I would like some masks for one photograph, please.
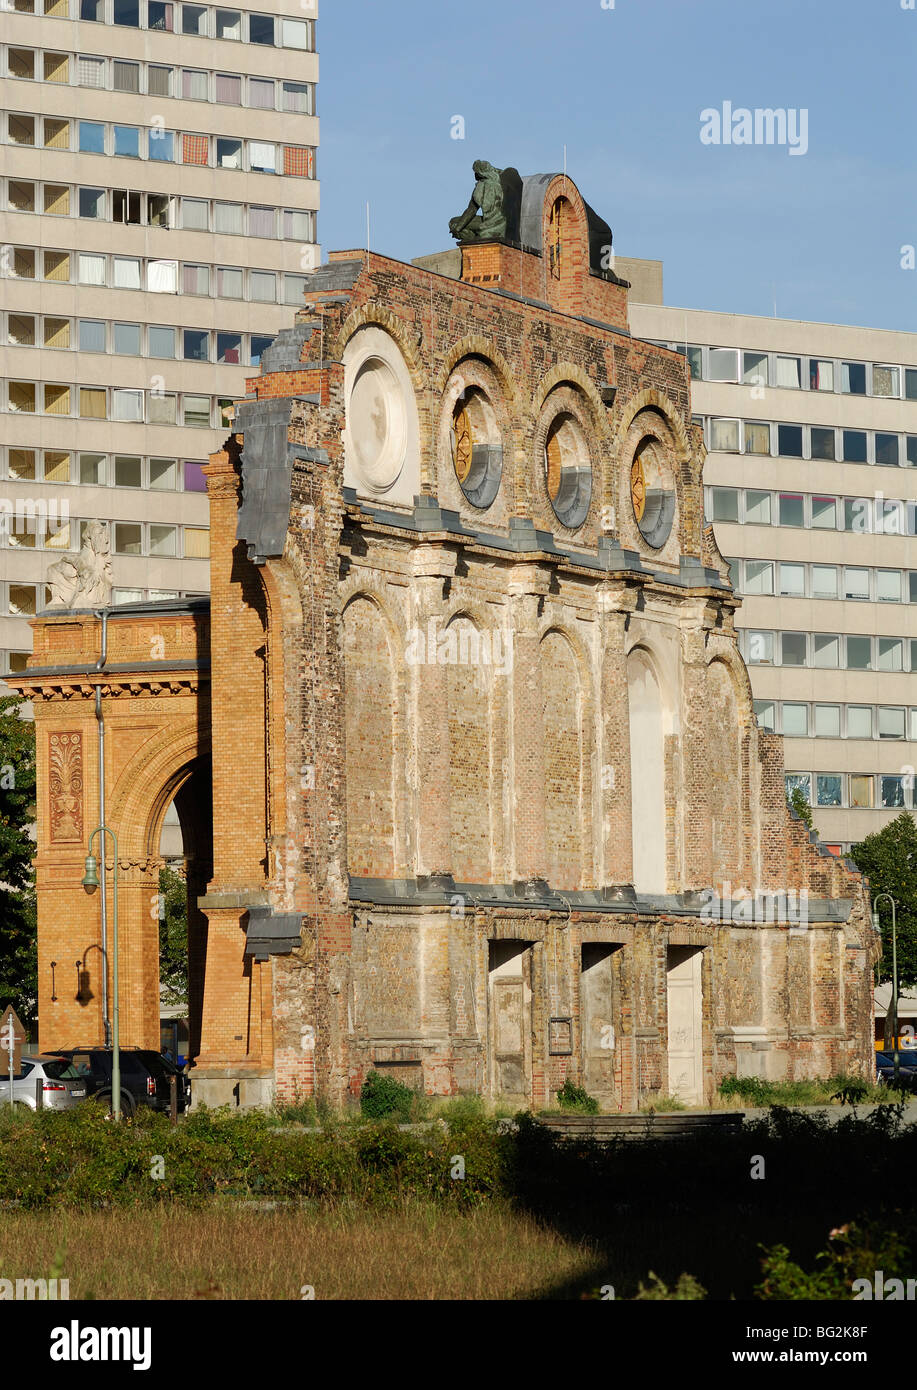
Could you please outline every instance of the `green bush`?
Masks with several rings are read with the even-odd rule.
[[[360,1107],[362,1115],[371,1119],[381,1119],[392,1118],[402,1123],[409,1123],[416,1113],[418,1097],[415,1091],[393,1078],[371,1070],[364,1081],[360,1092]]]
[[[587,1114],[597,1114],[599,1110],[599,1102],[587,1092],[585,1088],[577,1085],[568,1077],[556,1093],[559,1106],[563,1110]]]

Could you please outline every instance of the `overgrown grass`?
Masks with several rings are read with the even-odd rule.
[[[826,1079],[783,1081],[769,1081],[756,1077],[728,1077],[721,1081],[718,1090],[720,1097],[733,1104],[738,1101],[754,1107],[781,1106],[819,1106],[849,1104],[890,1104],[900,1099],[897,1093],[893,1094],[888,1086],[866,1082],[857,1077],[838,1074]]]

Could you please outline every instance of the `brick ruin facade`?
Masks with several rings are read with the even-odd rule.
[[[702,1104],[725,1074],[794,1078],[871,1069],[873,936],[866,885],[851,865],[829,855],[786,809],[781,739],[758,730],[733,620],[738,602],[702,510],[702,432],[693,424],[686,360],[628,334],[627,289],[600,257],[601,224],[568,178],[525,179],[521,241],[464,244],[459,279],[365,252],[337,252],[308,282],[305,306],[265,354],[224,448],[209,461],[212,590],[208,615],[155,604],[109,614],[112,637],[131,632],[119,670],[92,671],[99,623],[91,614],[36,619],[36,654],[18,685],[35,700],[42,810],[38,821],[42,1045],[72,1039],[75,1013],[50,1002],[46,963],[92,948],[99,910],[79,889],[85,831],[99,809],[91,763],[96,685],[109,716],[112,799],[139,886],[121,933],[127,958],[126,1040],[156,1046],[154,937],[139,916],[156,873],[157,828],[175,788],[184,788],[183,830],[194,831],[191,949],[195,1095],[209,1101],[353,1095],[373,1067],[440,1095],[470,1090],[543,1105],[568,1075],[613,1109],[673,1091]],[[77,793],[81,828],[63,842],[53,826],[61,738],[79,733],[89,767]],[[155,636],[170,622],[175,633],[150,661]],[[83,1008],[80,1041],[101,1015]],[[195,660],[179,661],[182,632]]]

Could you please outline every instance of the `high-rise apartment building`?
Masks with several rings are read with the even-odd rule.
[[[744,603],[737,617],[761,726],[784,734],[788,788],[800,786],[811,802],[816,830],[839,853],[917,803],[914,774],[917,747],[917,334],[664,307],[660,263],[618,261],[618,269],[649,302],[630,304],[632,331],[687,355],[691,368],[693,413],[703,424],[708,453],[705,471],[705,509]]]
[[[89,520],[109,520],[116,602],[182,595],[208,589],[208,510],[201,467],[227,434],[226,404],[241,395],[265,348],[301,303],[304,275],[317,264],[316,0],[274,0],[268,10],[162,0],[0,0],[0,286],[0,673],[21,669],[32,642],[27,618],[45,604],[47,572],[64,552],[80,550]]]

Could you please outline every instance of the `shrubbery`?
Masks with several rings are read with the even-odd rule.
[[[419,1098],[416,1092],[393,1077],[386,1076],[376,1071],[370,1071],[363,1082],[360,1095],[360,1108],[363,1115],[373,1119],[393,1118],[402,1123],[409,1123],[414,1113]]]
[[[597,1114],[599,1110],[599,1101],[588,1093],[585,1088],[576,1084],[568,1077],[556,1094],[559,1106],[562,1110],[588,1114]]]

